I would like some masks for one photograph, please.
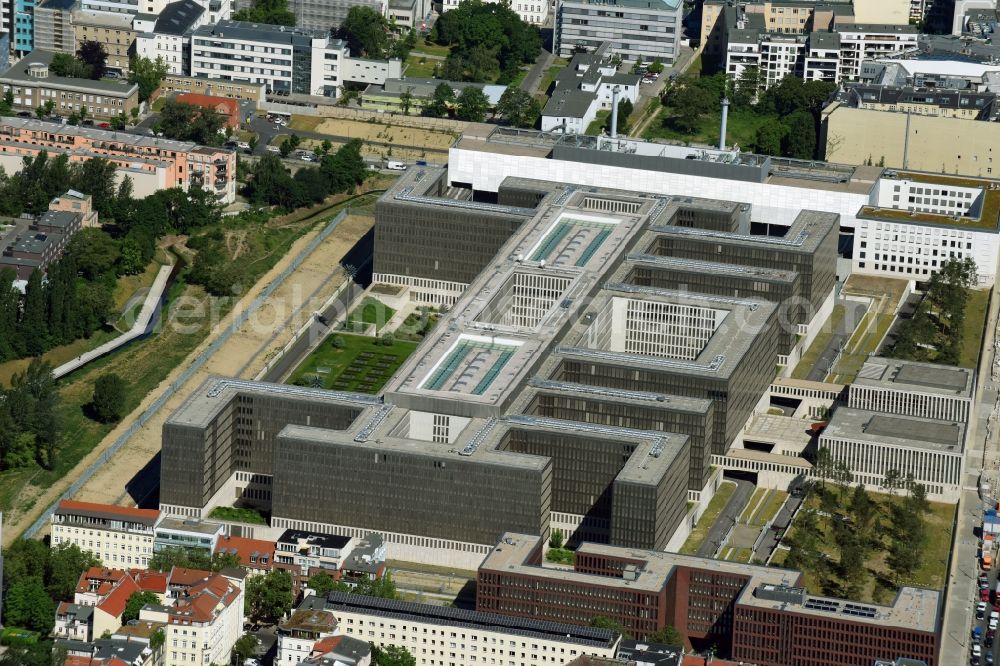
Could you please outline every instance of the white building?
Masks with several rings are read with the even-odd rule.
[[[504,178],[517,177],[679,196],[696,196],[750,204],[751,222],[788,227],[803,208],[840,214],[842,230],[856,233],[851,270],[859,273],[915,279],[928,278],[947,256],[971,257],[976,261],[979,286],[993,285],[1000,242],[996,213],[1000,205],[1000,181],[888,170],[879,167],[800,162],[736,152],[674,146],[629,139],[590,138],[579,142],[573,136],[555,140],[552,134],[519,131],[515,150],[506,138],[507,129],[469,130],[449,151],[448,184],[464,184],[477,191],[496,192]],[[873,258],[876,232],[880,246],[878,261]]]
[[[183,590],[172,597],[173,605],[168,609],[144,609],[139,616],[143,620],[166,622],[163,650],[165,666],[181,666],[219,664],[230,663],[233,646],[242,634],[244,597],[242,580],[219,574],[184,570],[198,578],[193,581],[184,581]],[[171,585],[178,575],[171,573]]]
[[[849,389],[848,404],[851,408],[946,421],[967,422],[970,416],[974,389],[973,372],[969,369],[878,357],[873,357],[867,360]]]
[[[160,57],[167,66],[170,74],[185,75],[189,69],[190,39],[194,30],[208,22],[209,16],[205,8],[192,0],[179,0],[168,4],[159,15],[147,14],[139,14],[133,20],[133,29],[137,33],[135,43],[136,55],[155,61]]]
[[[839,75],[841,80],[857,80],[860,74],[861,63],[866,60],[874,60],[914,52],[918,49],[919,34],[914,26],[886,25],[857,25],[838,25],[837,30],[840,36],[840,52]]]
[[[596,118],[598,111],[611,109],[616,92],[619,100],[628,100],[634,105],[638,97],[641,76],[628,74],[618,74],[616,65],[610,61],[610,44],[606,43],[593,54],[575,54],[569,65],[562,70],[555,81],[555,90],[542,112],[541,127],[543,131],[557,131],[569,134],[583,134]]]
[[[139,509],[67,500],[62,500],[52,514],[50,528],[52,548],[66,543],[76,544],[82,551],[90,551],[106,565],[112,567],[145,568],[153,551],[154,527],[160,515],[158,510]]]
[[[551,4],[549,0],[512,0],[510,3],[510,9],[516,13],[524,22],[535,25],[543,26],[548,18]],[[441,13],[457,8],[461,0],[441,0]],[[487,3],[495,3],[500,0],[483,0]]]
[[[446,664],[473,666],[500,664],[507,666],[552,666],[567,663],[583,655],[614,657],[621,638],[619,634],[606,630],[518,618],[455,608],[412,603],[334,592],[327,598],[325,608],[333,612],[339,623],[340,633],[383,647],[393,645],[406,648],[415,658],[417,666],[435,666]]]
[[[557,0],[555,21],[555,51],[560,57],[569,58],[580,49],[590,53],[606,42],[611,42],[611,52],[630,62],[640,59],[646,63],[659,58],[665,65],[672,65],[678,56],[682,32],[682,17],[683,3],[679,0],[609,0],[605,1],[571,0]]]
[[[308,595],[292,613],[289,618],[280,622],[277,631],[277,650],[275,658],[275,665],[285,666],[298,663],[309,657],[312,653],[317,641],[338,634],[337,621],[332,611],[325,609],[325,599],[314,595]]]
[[[226,20],[214,25],[204,25],[195,30],[191,38],[190,75],[198,77],[265,84],[270,93],[339,97],[340,86],[345,82],[383,84],[387,78],[399,78],[402,74],[402,63],[397,58],[379,61],[351,58],[346,43],[326,34],[312,33],[295,28]]]

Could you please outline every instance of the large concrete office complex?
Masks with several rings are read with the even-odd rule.
[[[923,484],[931,498],[956,502],[961,491],[966,439],[974,389],[974,372],[969,369],[872,357],[861,369],[855,382],[849,387],[847,405],[837,407],[819,440],[819,446],[828,449],[832,460],[846,463],[857,481],[872,489],[885,487],[886,473],[893,469],[902,478],[912,475],[914,482]]]
[[[575,136],[502,128],[467,131],[449,151],[448,185],[471,188],[480,201],[496,197],[501,183],[510,176],[571,183],[580,186],[637,189],[654,194],[689,195],[749,204],[750,222],[756,227],[789,227],[804,209],[839,214],[844,260],[850,260],[850,269],[837,269],[842,279],[850,272],[923,280],[932,275],[949,256],[974,259],[980,286],[993,285],[1000,235],[998,231],[998,181],[988,178],[965,178],[868,166],[861,160],[855,166],[754,155],[732,150],[716,150],[658,144],[633,139]],[[987,162],[986,152],[979,152],[978,162]],[[873,245],[878,245],[878,258],[874,258]],[[990,143],[980,141],[980,151]]]
[[[716,280],[711,293],[699,290],[701,280],[777,265],[783,285],[819,309],[794,311],[791,328],[810,340],[832,302],[837,216],[803,210],[785,239],[750,235],[745,206],[512,179],[500,187],[503,203],[487,204],[440,195],[444,170],[425,167],[412,170],[384,195],[377,208],[376,279],[392,278],[419,295],[431,291],[423,281],[459,285],[455,292],[443,291],[451,310],[391,380],[382,398],[213,379],[189,399],[165,424],[161,499],[164,511],[197,516],[235,498],[259,502],[273,514],[272,527],[360,536],[375,530],[385,535],[390,557],[404,546],[408,557],[482,557],[505,529],[545,535],[556,526],[570,535],[637,547],[663,548],[685,534],[689,500],[703,508],[718,481],[709,464],[712,455],[723,455],[763,398],[790,340],[782,334],[782,310],[761,284],[756,293],[738,294],[744,279],[733,280],[727,293]],[[660,260],[699,260],[698,269],[669,287],[634,283],[637,267],[656,278]],[[464,254],[482,257],[478,276],[471,262],[447,265]],[[699,255],[710,248],[720,248],[710,266]],[[427,245],[415,252],[411,237]],[[466,224],[466,235],[450,233]]]
[[[543,566],[545,542],[537,536],[505,533],[477,570],[476,609],[516,617],[588,625],[596,617],[611,618],[639,638],[670,624],[694,646],[713,645],[733,659],[762,666],[809,666],[820,663],[842,666],[869,666],[877,660],[904,656],[923,660],[928,666],[937,664],[940,594],[937,590],[903,587],[891,605],[864,604],[807,594],[798,571],[646,550],[585,543],[577,549],[573,570]]]
[[[604,1],[574,0],[559,0],[556,5],[555,28],[555,49],[560,57],[571,58],[579,48],[589,53],[597,50],[603,42],[610,42],[610,51],[626,61],[642,60],[647,63],[657,59],[670,66],[678,56],[682,29],[683,3],[679,0],[614,0]]]

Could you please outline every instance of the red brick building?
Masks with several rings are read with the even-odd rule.
[[[240,107],[238,101],[233,99],[192,93],[187,93],[177,96],[176,101],[205,108],[210,108],[226,119],[224,126],[234,128],[239,126],[240,122]]]
[[[537,536],[506,534],[484,561],[478,570],[476,609],[510,616],[586,625],[599,616],[617,622],[631,635],[641,639],[670,624],[694,647],[718,646],[721,655],[760,666],[870,666],[877,659],[893,660],[901,656],[923,659],[929,666],[936,666],[940,592],[904,587],[892,606],[876,606],[806,594],[798,571],[702,558],[671,553],[584,543],[577,550],[574,570],[542,566],[545,542]]]

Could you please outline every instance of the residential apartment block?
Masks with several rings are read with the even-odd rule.
[[[338,622],[333,613],[325,608],[326,598],[309,595],[304,598],[298,607],[293,610],[288,618],[279,623],[277,630],[277,651],[275,657],[275,664],[297,664],[311,656],[318,641],[338,635]]]
[[[236,152],[227,149],[207,147],[192,143],[84,127],[66,125],[22,118],[2,118],[0,122],[0,164],[10,173],[18,171],[23,165],[23,157],[46,151],[49,155],[68,154],[70,162],[80,162],[99,155],[115,164],[119,178],[127,176],[133,180],[135,196],[142,197],[161,189],[177,187],[187,190],[192,187],[200,187],[214,194],[222,204],[235,201]]]
[[[160,14],[139,14],[133,18],[133,27],[135,34],[135,54],[155,61],[159,58],[167,65],[169,74],[182,75],[190,73],[190,40],[194,31],[209,21],[209,13],[207,9],[193,0],[179,0],[166,5]]]
[[[33,14],[34,34],[34,48],[50,51],[73,53],[76,49],[72,16],[74,9],[77,5],[77,0],[42,0],[34,9]]]
[[[160,516],[159,510],[138,509],[68,500],[61,500],[52,515],[50,528],[52,548],[65,543],[76,544],[81,550],[93,552],[105,566],[146,568],[153,551],[153,541],[154,527]]]
[[[91,118],[108,119],[122,114],[129,115],[131,109],[139,105],[137,85],[125,81],[115,82],[54,76],[49,68],[54,53],[50,51],[35,50],[28,56],[19,61],[0,76],[0,88],[3,94],[10,89],[14,96],[14,109],[34,114],[35,109],[49,101],[54,104],[53,113],[68,116],[84,107]]]
[[[379,0],[291,0],[288,4],[288,8],[295,16],[295,23],[296,27],[305,31],[327,33],[338,28],[346,17],[351,6],[359,5],[368,7],[380,13],[385,13],[385,3]],[[233,7],[234,12],[252,7],[252,0],[235,0]],[[430,9],[421,9],[419,16],[424,17]],[[418,5],[425,6],[424,0],[418,0]]]
[[[348,537],[289,529],[284,531],[275,544],[275,568],[284,569],[292,575],[296,590],[301,589],[313,574],[323,572],[335,579],[348,583],[362,579],[373,579],[382,577],[385,573],[386,546],[381,536],[373,532],[362,537]]]
[[[36,269],[45,272],[48,266],[59,258],[72,237],[81,229],[99,226],[97,211],[93,211],[91,196],[70,190],[51,201],[47,212],[37,217],[26,215],[22,217],[0,234],[0,269],[9,268],[15,270],[16,280],[27,280]]]
[[[590,123],[596,119],[598,111],[611,109],[615,98],[635,103],[638,99],[641,77],[637,75],[617,73],[617,66],[612,62],[610,43],[606,42],[592,54],[574,54],[570,63],[559,74],[554,82],[555,88],[542,112],[541,127],[542,131],[556,131],[581,134],[586,133]]]
[[[161,91],[165,93],[178,92],[184,94],[190,94],[216,96],[242,101],[252,102],[257,109],[265,102],[265,85],[260,83],[241,82],[216,79],[209,79],[173,74],[168,74],[161,83]]]
[[[213,25],[205,25],[195,30],[191,37],[191,76],[263,84],[270,91],[307,95],[337,97],[342,84],[348,81],[362,83],[383,83],[388,78],[399,78],[402,74],[402,63],[397,58],[379,61],[351,58],[346,43],[325,34],[309,32],[303,29],[225,20]]]
[[[101,11],[91,11],[81,9],[73,12],[72,19],[75,42],[71,52],[75,52],[84,41],[95,41],[101,44],[108,55],[106,65],[109,71],[124,76],[129,73],[129,59],[132,54],[137,32],[133,27],[133,14],[111,14]]]
[[[345,636],[369,642],[378,647],[397,646],[406,648],[415,659],[417,666],[433,666],[441,664],[472,666],[503,664],[518,666],[549,666],[566,663],[581,655],[614,657],[621,636],[613,631],[538,620],[527,621],[491,613],[332,592],[323,602],[323,609],[332,613],[338,623],[338,630]]]
[[[868,666],[879,659],[894,659],[900,655],[921,659],[932,666],[937,662],[939,591],[904,587],[891,605],[870,605],[807,594],[801,586],[801,574],[796,571],[662,552],[584,543],[577,550],[573,571],[542,566],[545,542],[537,536],[509,533],[503,536],[478,569],[476,610],[520,618],[588,625],[596,617],[608,617],[639,637],[671,624],[690,645],[714,644],[721,653],[741,662],[772,666],[804,666],[815,663],[817,653],[842,666]],[[765,608],[782,609],[781,619],[761,611]],[[780,634],[772,628],[779,623],[783,626]]]
[[[605,42],[610,42],[611,53],[630,63],[640,59],[648,63],[658,59],[668,66],[677,59],[682,29],[682,2],[678,0],[613,0],[609,2],[590,2],[586,0],[559,0],[556,4],[554,47],[560,57],[571,58],[578,48],[591,53]]]

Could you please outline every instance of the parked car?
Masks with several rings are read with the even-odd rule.
[[[984,602],[989,601],[990,597],[990,592],[988,588],[979,590],[980,594],[980,599]]]
[[[984,602],[979,602],[976,607],[976,618],[982,620],[985,616],[987,608],[987,604]]]
[[[977,659],[982,656],[982,649],[978,643],[974,643],[972,647],[972,656]]]
[[[985,647],[989,649],[993,647],[994,641],[994,637],[988,635],[985,640],[984,643]]]
[[[981,642],[983,634],[982,627],[977,626],[972,629],[972,639],[977,643]]]
[[[992,651],[988,651],[987,653],[986,651],[986,664],[991,665],[995,664],[994,663],[994,659]]]
[[[111,125],[107,122],[103,122],[98,124],[98,127],[104,129],[110,129]]]
[[[989,626],[988,624],[989,629],[996,630],[1000,621],[1000,612],[994,611],[990,613]]]

